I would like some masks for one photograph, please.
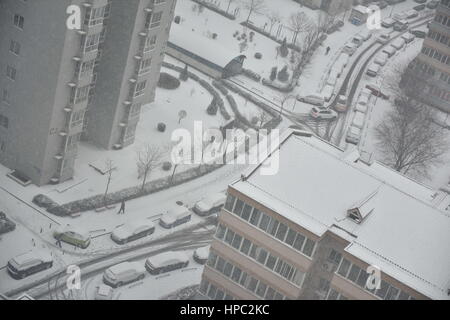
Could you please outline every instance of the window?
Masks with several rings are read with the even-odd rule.
[[[231,246],[235,233],[230,229],[228,229],[225,237],[225,242]]]
[[[99,42],[101,34],[102,33],[97,33],[83,38],[85,39],[83,49],[85,53],[94,51],[98,49]]]
[[[83,122],[85,111],[86,110],[82,110],[75,112],[72,114],[71,121],[71,127],[73,127],[81,125]]]
[[[7,89],[3,89],[2,92],[2,101],[6,103],[6,104],[10,104],[11,103],[9,91]]]
[[[249,221],[252,225],[257,226],[260,218],[260,214],[261,215],[260,211],[255,208],[253,211]]]
[[[233,271],[233,273],[231,277],[231,278],[234,282],[238,283],[242,273],[242,270],[239,268],[235,267]]]
[[[13,40],[10,40],[10,52],[14,53],[15,55],[19,55],[20,53],[20,47],[21,49],[20,43],[17,42]]]
[[[233,266],[233,265],[228,262],[226,262],[225,265],[223,272],[224,275],[228,277],[230,277],[232,272]]]
[[[232,243],[232,247],[236,249],[239,249],[241,245],[242,241],[242,237],[240,235],[236,234],[235,235]]]
[[[342,261],[338,271],[338,274],[344,277],[346,277],[350,266],[351,265],[350,261],[349,261],[344,258]]]
[[[241,217],[243,219],[246,221],[248,221],[250,217],[251,211],[253,209],[251,205],[245,204]]]
[[[288,245],[293,246],[296,236],[297,233],[291,229],[289,229],[287,236],[285,241]]]
[[[152,35],[147,37],[146,36],[143,49],[144,53],[152,50],[155,48],[157,40],[157,35]]]
[[[208,266],[213,267],[215,267],[217,260],[217,255],[215,253],[211,252],[208,259]]]
[[[233,208],[236,198],[234,196],[230,195],[228,195],[224,208],[228,211],[232,212]]]
[[[353,282],[356,282],[356,280],[358,276],[361,271],[361,270],[358,266],[354,265],[353,264],[348,275],[348,279]]]
[[[245,239],[244,240],[242,244],[241,250],[240,250],[243,254],[247,255],[248,254],[250,249],[251,243],[249,240]]]
[[[17,70],[13,67],[9,65],[8,64],[6,71],[6,75],[9,79],[14,80],[16,79]]]
[[[279,241],[284,241],[284,239],[286,235],[288,227],[285,225],[281,223],[280,224],[277,231],[276,235],[275,235],[277,239],[281,240]]]
[[[145,92],[146,85],[147,81],[145,80],[138,83],[137,84],[135,88],[134,97],[137,97],[143,95]]]
[[[259,297],[264,298],[265,293],[267,288],[267,285],[261,282],[259,282],[256,292],[256,293]]]
[[[66,150],[71,150],[76,148],[79,140],[80,133],[78,133],[74,135],[68,137],[66,146]]]
[[[266,262],[266,267],[270,269],[270,271],[271,269],[272,271],[275,266],[275,264],[277,260],[277,258],[272,255],[269,255],[269,256]]]
[[[313,253],[315,245],[315,242],[307,237],[305,245],[302,252],[307,256],[311,257]]]
[[[86,100],[87,99],[90,87],[88,84],[87,86],[81,87],[76,87],[72,88],[71,96],[70,98],[70,102],[71,104],[75,104]]]
[[[5,116],[0,114],[0,126],[6,128],[6,130],[9,126],[9,121],[8,117]]]
[[[234,209],[234,211],[233,211],[236,215],[240,216],[241,214],[241,212],[244,206],[244,202],[242,200],[238,199],[236,202]]]
[[[146,21],[145,27],[148,29],[151,29],[160,26],[163,12],[161,10],[160,12],[156,12],[147,16]]]
[[[277,220],[273,219],[272,219],[268,227],[268,228],[267,232],[271,235],[274,236],[278,227],[279,223]]]
[[[261,219],[259,226],[260,229],[264,231],[266,231],[268,226],[271,219],[270,217],[263,213],[260,215],[262,216]]]
[[[302,235],[297,233],[297,237],[296,238],[293,246],[296,250],[301,251],[301,249],[305,240],[305,237]]]
[[[142,105],[142,102],[139,102],[132,104],[130,108],[130,116],[135,116],[139,114],[140,114],[141,109]]]
[[[257,261],[262,264],[264,265],[267,258],[268,252],[264,249],[260,247],[257,253]]]
[[[139,70],[139,74],[143,74],[150,71],[151,70],[151,66],[152,58],[146,58],[148,59],[143,59],[140,63]]]
[[[124,136],[124,140],[126,140],[130,139],[135,136],[134,135],[137,127],[137,124],[132,124],[134,125],[129,125],[126,129]]]
[[[16,14],[14,16],[14,25],[19,28],[22,29],[24,28],[24,17],[20,15]]]
[[[217,229],[216,234],[216,238],[220,239],[221,240],[222,240],[225,234],[226,228],[222,225],[220,224]]]

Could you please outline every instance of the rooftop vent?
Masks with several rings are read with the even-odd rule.
[[[353,221],[359,224],[368,216],[374,211],[375,207],[376,196],[378,193],[378,188],[377,190],[364,199],[360,202],[356,204],[351,208],[347,211],[347,217]]]

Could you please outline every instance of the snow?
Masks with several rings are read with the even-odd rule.
[[[155,256],[148,258],[146,263],[150,263],[153,267],[157,268],[165,266],[174,263],[184,262],[189,260],[187,256],[182,252],[174,252],[168,251],[170,252],[164,252]]]
[[[331,146],[316,137],[303,137],[291,136],[281,147],[279,172],[272,176],[262,176],[258,169],[250,176],[229,186],[321,237],[334,224],[356,237],[346,251],[362,259],[367,256],[363,251],[370,252],[372,256],[369,263],[386,265],[382,270],[433,299],[448,299],[446,287],[450,278],[450,255],[448,255],[450,240],[450,217],[432,206],[430,201],[424,201],[409,191],[423,188],[410,179],[397,178],[392,184],[387,174],[379,176],[380,171],[372,169],[370,165],[350,163],[344,160],[342,151]],[[374,210],[360,225],[346,218],[347,212],[355,203],[373,194],[378,189],[377,195],[371,200]],[[353,248],[366,248],[360,250]]]

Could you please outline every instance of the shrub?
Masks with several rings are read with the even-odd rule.
[[[187,81],[189,77],[188,67],[187,64],[180,74],[179,79],[182,81]]]
[[[212,35],[212,39],[217,39],[217,35],[218,37],[217,33],[213,33]]]
[[[282,82],[284,82],[288,81],[289,77],[289,74],[287,70],[287,66],[284,66],[280,72],[278,74],[278,80]]]
[[[161,132],[165,132],[166,128],[166,124],[162,123],[158,123],[157,128],[158,131]]]
[[[218,110],[218,106],[215,99],[213,99],[209,106],[208,105],[207,112],[208,114],[213,116],[217,114]]]
[[[174,23],[179,24],[180,24],[181,21],[181,17],[180,16],[176,16],[174,19]]]
[[[279,52],[282,57],[287,57],[289,53],[289,50],[287,44],[287,40],[285,37],[280,47],[279,48]]]
[[[47,196],[42,194],[37,194],[32,200],[32,202],[40,207],[46,208],[50,208],[59,205]]]
[[[257,59],[262,59],[262,54],[258,52],[256,53],[255,53],[254,57]]]
[[[177,89],[180,85],[180,81],[172,75],[162,72],[160,75],[160,77],[158,83],[158,87],[164,88],[165,89],[172,90]]]
[[[271,69],[270,80],[273,81],[275,80],[277,76],[278,69],[276,66]]]
[[[172,166],[172,163],[167,161],[168,162],[164,162],[162,166],[162,168],[164,171],[168,171],[171,170]]]

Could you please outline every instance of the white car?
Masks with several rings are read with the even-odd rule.
[[[140,263],[136,262],[123,262],[109,268],[104,272],[103,277],[103,282],[111,287],[116,288],[132,282],[143,280],[145,277],[145,268]]]
[[[346,44],[343,49],[343,52],[349,54],[347,55],[351,56],[355,53],[358,48],[358,45],[352,42]]]
[[[405,12],[399,12],[401,13],[396,13],[393,15],[393,19],[396,21],[400,21],[405,20],[408,18],[408,14]]]
[[[188,208],[187,208],[183,206],[177,206],[173,208],[168,210],[160,219],[159,224],[163,227],[167,229],[169,229],[185,223],[186,223],[191,220],[191,213]]]
[[[412,34],[408,32],[406,33],[405,33],[400,37],[407,43],[408,43],[412,42],[415,38],[416,37]]]
[[[39,250],[33,250],[26,253],[17,256],[8,261],[7,266],[7,270],[11,277],[15,279],[22,279],[39,272],[48,269],[52,268],[53,264],[53,259],[50,253],[45,251]]]
[[[145,267],[150,274],[155,275],[168,272],[186,267],[189,263],[189,258],[182,252],[165,252],[148,258],[145,263]]]
[[[95,295],[95,300],[112,300],[113,294],[113,288],[104,284],[100,284],[97,288]]]
[[[354,116],[352,123],[352,127],[353,126],[357,128],[361,129],[364,127],[365,121],[365,114],[357,111]]]
[[[397,50],[399,50],[403,48],[405,44],[405,40],[401,38],[398,38],[394,40],[391,44],[391,46],[395,48]]]
[[[365,41],[363,37],[359,35],[357,35],[352,38],[352,43],[356,44],[358,48],[359,47],[365,42],[363,41]]]
[[[209,255],[209,246],[205,246],[207,247],[202,247],[195,250],[193,254],[193,260],[200,264],[204,264],[207,262]]]
[[[386,28],[389,28],[393,26],[396,21],[394,19],[390,18],[385,18],[387,19],[382,20],[381,25]]]
[[[226,195],[223,193],[216,193],[218,194],[211,195],[200,201],[196,203],[194,207],[193,206],[193,211],[200,216],[205,216],[210,215],[217,212],[221,209],[224,204],[226,199]]]
[[[320,107],[313,107],[311,110],[310,114],[312,118],[320,120],[335,120],[338,116],[336,112],[328,108]]]
[[[405,17],[406,15],[407,19],[412,19],[418,17],[418,13],[417,11],[412,9],[413,10],[409,10],[405,12]]]
[[[344,112],[347,111],[347,96],[343,95],[340,95],[338,98],[337,102],[335,107],[336,111],[340,112]]]
[[[381,33],[377,36],[377,42],[379,42],[383,44],[385,44],[389,42],[391,38],[391,35],[389,33],[385,32]]]
[[[387,54],[389,58],[393,56],[396,52],[397,50],[392,46],[387,46],[383,48],[382,52]]]
[[[366,93],[361,93],[359,97],[357,105],[358,103],[358,105],[362,105],[364,106],[368,105],[370,99],[370,95],[364,94]]]
[[[385,66],[388,60],[388,55],[386,53],[382,52],[375,57],[374,62],[375,63],[381,66]]]
[[[347,132],[346,138],[346,142],[349,143],[355,144],[356,145],[359,143],[361,135],[361,129],[358,128],[353,126],[350,126]]]
[[[373,63],[371,64],[370,64],[366,72],[367,75],[372,77],[376,77],[378,74],[381,68],[381,66],[379,64]]]
[[[141,238],[148,236],[154,233],[155,229],[154,223],[148,220],[144,220],[140,221],[133,221],[125,224],[116,228],[111,234],[111,239],[115,242],[119,244],[123,244],[140,239]]]
[[[372,36],[372,34],[371,30],[367,29],[359,33],[359,36],[365,41],[369,40]]]
[[[355,111],[363,113],[367,113],[368,106],[363,104],[358,104],[360,103],[356,104],[355,109]]]
[[[316,95],[309,95],[305,96],[297,96],[297,100],[301,101],[299,102],[304,102],[310,104],[319,106],[323,106],[325,102],[323,97]]]

